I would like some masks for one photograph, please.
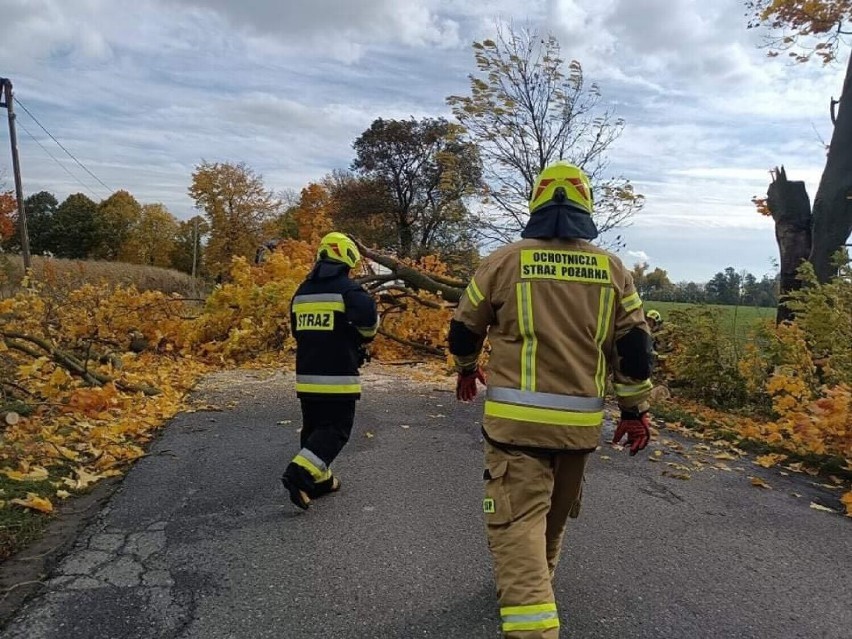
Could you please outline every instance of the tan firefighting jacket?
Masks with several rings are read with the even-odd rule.
[[[476,335],[487,337],[491,347],[484,424],[485,436],[499,444],[560,450],[589,450],[598,447],[608,375],[612,374],[613,386],[621,407],[646,410],[651,381],[624,376],[615,342],[635,329],[649,332],[631,274],[616,256],[583,240],[556,239],[552,240],[526,239],[503,247],[484,259],[467,288],[454,317]],[[474,355],[456,358],[457,367],[466,368],[479,359],[482,341]]]

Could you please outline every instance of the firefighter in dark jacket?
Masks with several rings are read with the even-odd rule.
[[[300,441],[301,449],[286,468],[282,480],[292,502],[300,508],[307,509],[313,499],[340,489],[340,480],[331,473],[330,465],[349,439],[354,421],[356,401],[360,398],[361,390],[359,368],[364,362],[366,354],[365,344],[374,338],[378,329],[378,317],[374,299],[348,276],[359,265],[361,258],[357,245],[345,234],[334,232],[323,237],[318,249],[316,266],[297,290],[291,304],[291,324],[297,344],[296,367],[296,391],[301,403],[303,422]]]

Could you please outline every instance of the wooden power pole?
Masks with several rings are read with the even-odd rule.
[[[31,262],[27,222],[24,202],[15,123],[14,100],[12,82],[6,78],[0,78],[3,100],[0,105],[7,109],[11,148],[16,197],[19,221],[21,249],[24,268],[26,270],[31,269]]]

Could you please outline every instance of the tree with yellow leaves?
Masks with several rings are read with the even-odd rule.
[[[205,252],[205,263],[209,274],[220,277],[227,274],[233,257],[240,256],[252,261],[257,247],[261,243],[264,224],[280,210],[280,201],[265,187],[262,177],[245,164],[219,163],[202,162],[194,171],[188,192],[195,202],[197,208],[204,212],[210,224],[209,240]]]

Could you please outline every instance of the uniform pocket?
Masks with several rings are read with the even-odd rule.
[[[506,483],[506,478],[508,467],[508,460],[487,460],[484,476],[485,482],[485,496],[483,500],[483,510],[487,525],[498,525],[507,524],[512,521],[511,503]]]

